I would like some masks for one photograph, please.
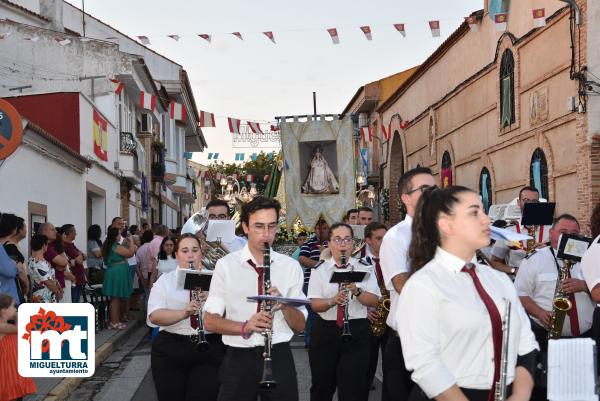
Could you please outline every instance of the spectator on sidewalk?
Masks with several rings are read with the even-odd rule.
[[[18,297],[19,303],[24,302],[28,298],[30,285],[25,264],[25,259],[17,244],[27,235],[27,228],[25,224],[24,219],[13,214],[3,214],[0,220],[0,241],[3,245],[4,249],[9,257],[16,263],[19,271],[19,277],[16,282],[18,293]]]
[[[18,370],[18,344],[17,333],[6,334],[0,331],[0,372],[0,401],[18,400],[25,396],[36,392],[36,386],[33,378],[25,378],[19,375]],[[17,321],[17,311],[14,299],[8,294],[4,293],[0,293],[0,325],[7,325],[9,321]]]
[[[131,296],[132,288],[132,279],[126,259],[132,256],[135,252],[135,245],[132,241],[127,244],[128,246],[119,245],[121,238],[119,229],[111,226],[108,230],[106,239],[103,245],[102,252],[103,257],[106,268],[103,285],[103,295],[111,297],[110,306],[110,328],[119,330],[126,328],[121,321],[125,318],[122,313],[125,309],[125,301]]]
[[[153,237],[152,231],[148,230],[142,234],[140,244],[141,244],[136,253],[137,261],[138,259],[137,274],[137,279],[139,279],[140,287],[141,292],[144,294],[144,305],[147,304],[148,293],[149,293],[151,287],[150,274],[152,267],[151,257],[149,247]]]
[[[75,278],[75,286],[72,287],[71,296],[72,303],[78,303],[80,299],[82,292],[86,282],[85,268],[84,268],[83,263],[86,259],[85,255],[77,248],[74,242],[77,235],[76,229],[73,224],[66,224],[62,226],[64,242],[65,252],[70,262],[71,267],[70,268]]]
[[[298,245],[291,257],[297,260],[299,259],[302,247],[307,240],[308,236],[309,235],[305,232],[300,232],[297,237],[297,245]]]
[[[70,268],[74,267],[75,261],[66,254],[65,249],[66,237],[61,226],[56,229],[57,234],[54,243],[54,248],[58,253],[62,254],[66,257],[67,261],[67,265],[63,273],[64,277],[64,295],[60,302],[63,303],[72,303],[72,291],[76,284],[76,279]]]
[[[38,234],[45,235],[48,239],[48,246],[46,251],[44,254],[44,258],[49,262],[55,273],[55,279],[59,282],[64,293],[61,302],[64,302],[65,298],[69,299],[70,303],[70,285],[68,289],[65,288],[65,271],[68,265],[68,259],[63,250],[62,249],[62,242],[57,239],[57,231],[53,224],[47,222],[41,224],[38,229]]]
[[[55,278],[55,272],[44,257],[44,253],[48,250],[48,238],[43,235],[37,234],[32,237],[30,244],[31,254],[28,265],[28,269],[31,280],[32,293],[31,302],[40,303],[54,303],[59,301],[63,295],[63,289]]]
[[[102,257],[102,243],[101,239],[102,233],[101,226],[94,224],[88,228],[87,237],[88,238],[87,245],[87,261],[89,281],[90,285],[101,284],[103,281],[104,269]]]
[[[158,254],[157,261],[157,268],[159,276],[165,273],[175,270],[177,267],[177,260],[175,257],[175,252],[174,252],[176,241],[175,237],[169,235],[164,238],[161,244],[161,248]]]
[[[9,257],[4,248],[5,247],[0,246],[0,293],[9,293],[16,301],[18,307],[19,303],[19,296],[17,286],[19,271],[15,262]],[[4,215],[0,214],[0,219]]]
[[[151,269],[151,285],[156,281],[158,275],[157,266],[158,261],[157,260],[158,254],[160,251],[163,240],[170,232],[167,226],[163,225],[157,225],[154,231],[154,236],[149,246],[150,255],[152,264]]]

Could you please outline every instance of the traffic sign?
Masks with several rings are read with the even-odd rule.
[[[0,160],[4,160],[14,152],[21,142],[23,131],[21,117],[15,108],[11,104],[0,98]]]

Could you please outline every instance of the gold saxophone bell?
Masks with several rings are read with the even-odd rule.
[[[553,307],[548,326],[548,339],[557,339],[561,338],[565,319],[567,313],[573,306],[566,293],[561,289],[562,282],[569,277],[569,272],[573,262],[569,260],[563,260],[563,266],[559,272],[553,300]]]
[[[380,316],[376,320],[371,323],[371,327],[372,335],[376,337],[380,337],[384,335],[387,329],[386,321],[390,310],[391,302],[388,290],[383,285],[379,287],[382,296],[379,300],[376,309],[376,313]]]

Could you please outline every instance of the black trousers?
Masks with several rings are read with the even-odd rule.
[[[383,378],[384,388],[383,392],[388,395],[388,400],[393,401],[404,401],[408,399],[412,391],[415,386],[410,377],[410,373],[406,368],[404,361],[400,339],[392,328],[388,327],[389,337],[386,344],[382,362],[383,366]]]
[[[298,389],[296,369],[289,343],[273,344],[271,355],[272,359],[272,369],[274,378],[277,383],[275,387],[270,389],[260,388],[259,383],[262,377],[264,362],[262,346],[250,348],[227,347],[226,353],[221,367],[220,376],[221,385],[218,396],[218,401],[256,401],[260,395],[260,401],[298,401]]]
[[[592,338],[595,340],[596,344],[597,366],[600,370],[600,306],[596,306],[594,310],[593,316],[592,331]]]
[[[382,355],[383,358],[385,354],[385,347],[389,336],[392,335],[393,336],[391,329],[387,328],[385,332],[382,336],[378,337],[371,335],[370,340],[370,353],[368,371],[367,377],[366,398],[364,399],[368,399],[371,385],[373,381],[376,372],[379,354],[379,350],[381,349]],[[382,389],[382,393],[381,401],[387,401],[390,399],[385,386],[386,384],[384,380]],[[385,370],[384,372],[384,378],[385,380]]]
[[[367,383],[368,365],[370,349],[370,326],[367,319],[356,319],[350,320],[350,330],[353,338],[347,342],[342,342],[341,337],[342,330],[337,326],[336,321],[326,321],[316,314],[312,326],[311,340],[308,353],[312,380],[310,401],[331,401],[337,387],[337,397],[339,401],[367,401],[365,390]]]
[[[198,351],[189,337],[170,333],[165,331],[160,331],[152,344],[151,359],[151,370],[159,401],[216,401],[219,387],[218,375],[225,348],[221,340],[221,336],[217,334],[207,334],[207,339],[210,343],[210,349],[204,352]]]
[[[489,396],[490,390],[481,390],[461,388],[461,390],[465,395],[469,401],[487,401]],[[420,388],[416,385],[415,385],[407,401],[423,401],[430,400]],[[507,391],[507,397],[511,395],[511,386],[508,386]]]

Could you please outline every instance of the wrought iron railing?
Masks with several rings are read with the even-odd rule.
[[[128,132],[121,132],[120,135],[120,151],[126,153],[135,154],[136,149],[137,147],[137,143],[132,133]]]

